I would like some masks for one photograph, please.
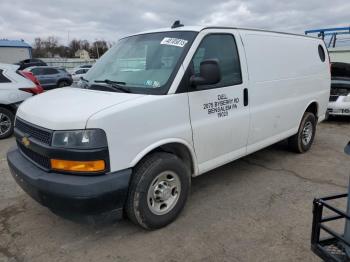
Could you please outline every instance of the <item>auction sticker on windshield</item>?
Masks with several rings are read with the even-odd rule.
[[[180,47],[184,47],[187,43],[188,41],[183,39],[173,38],[171,38],[165,37],[161,42],[160,44],[164,45],[168,45]]]

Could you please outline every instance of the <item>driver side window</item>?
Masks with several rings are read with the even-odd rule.
[[[205,60],[210,59],[217,59],[220,67],[221,75],[221,81],[213,86],[213,88],[241,84],[242,80],[240,62],[237,48],[235,40],[232,34],[210,34],[203,39],[194,56],[192,60],[193,71],[195,75],[199,75],[200,71],[200,63]]]

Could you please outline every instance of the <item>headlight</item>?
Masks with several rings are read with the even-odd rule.
[[[343,101],[346,102],[350,102],[350,94],[349,94],[345,97],[344,97]]]
[[[106,135],[104,131],[100,129],[89,129],[87,130],[61,131],[55,131],[53,135],[52,144],[53,147],[65,148],[82,149],[93,149],[98,148],[107,147],[107,140]]]

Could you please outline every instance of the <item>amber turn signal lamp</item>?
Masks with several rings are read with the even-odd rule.
[[[73,161],[67,160],[51,159],[51,168],[55,170],[65,171],[72,172],[100,172],[105,170],[105,161],[101,160],[89,161]]]

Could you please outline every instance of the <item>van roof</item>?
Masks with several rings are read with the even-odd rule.
[[[292,33],[275,31],[271,30],[260,29],[252,28],[235,27],[225,26],[180,26],[182,27],[171,28],[171,27],[155,29],[156,30],[151,30],[145,31],[130,35],[130,36],[135,35],[151,33],[163,32],[176,31],[190,31],[199,32],[206,29],[231,29],[246,30],[263,32],[272,33],[284,34],[298,36],[310,38],[319,39],[319,38],[313,36],[301,34]]]
[[[0,39],[0,47],[14,47],[21,48],[19,47],[26,48],[31,48],[31,46],[22,40],[12,40],[4,39]]]

